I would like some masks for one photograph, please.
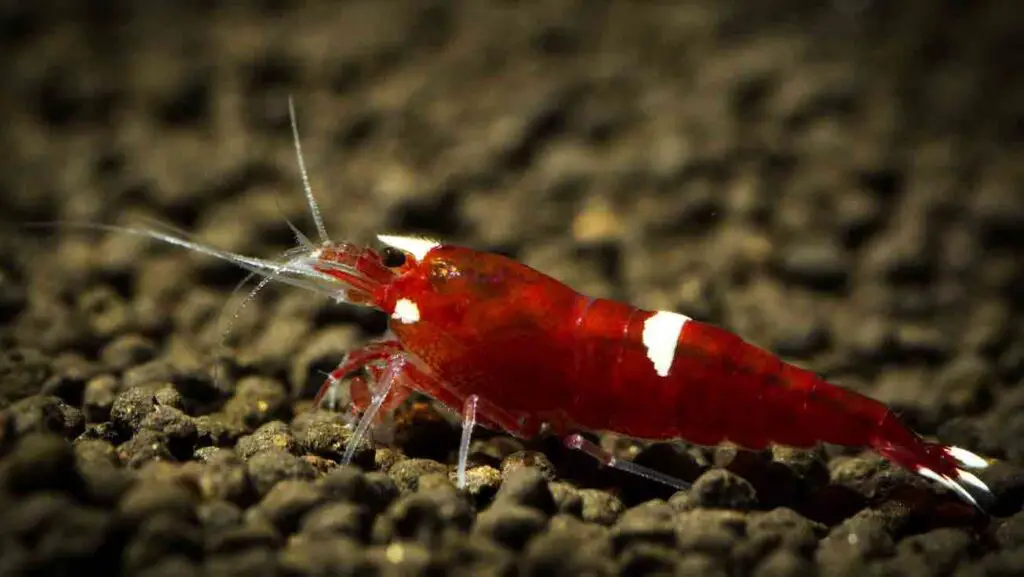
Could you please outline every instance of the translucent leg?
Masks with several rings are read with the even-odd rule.
[[[370,363],[387,359],[393,355],[402,352],[401,345],[396,341],[379,341],[369,344],[361,349],[348,353],[339,364],[327,377],[314,399],[314,407],[319,407],[326,396],[336,403],[336,388],[349,373]]]
[[[358,445],[367,431],[388,395],[394,383],[402,372],[407,363],[405,356],[399,353],[389,357],[382,376],[373,391],[371,402],[361,418],[349,441],[346,451],[342,458],[341,465],[346,465],[350,463]]]
[[[564,443],[568,448],[581,451],[596,459],[606,466],[621,470],[681,490],[689,489],[692,485],[685,481],[658,471],[628,461],[620,460],[594,443],[586,439],[579,434],[572,434],[564,438]]]
[[[462,432],[458,457],[457,480],[457,487],[462,490],[465,486],[466,480],[465,476],[472,431],[476,423],[477,404],[479,399],[476,394],[468,396],[464,404],[463,413]]]

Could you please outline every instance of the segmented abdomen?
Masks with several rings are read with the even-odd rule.
[[[889,409],[877,401],[829,384],[811,372],[798,368],[722,329],[674,313],[645,311],[608,301],[595,301],[582,321],[578,381],[585,390],[573,405],[570,418],[582,427],[612,430],[635,437],[654,439],[680,438],[696,444],[713,445],[729,441],[748,448],[762,448],[772,443],[800,447],[825,442],[846,445],[867,445]]]

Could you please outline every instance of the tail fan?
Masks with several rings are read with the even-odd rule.
[[[928,452],[936,455],[945,466],[941,468],[930,468],[924,465],[918,465],[912,469],[917,473],[951,490],[964,500],[985,512],[992,504],[995,498],[988,486],[968,469],[978,470],[986,468],[989,464],[986,459],[962,448],[953,446],[931,445]]]

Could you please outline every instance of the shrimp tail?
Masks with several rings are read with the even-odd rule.
[[[873,449],[888,460],[949,489],[965,501],[984,511],[988,511],[996,499],[989,487],[971,471],[984,469],[989,466],[989,461],[974,453],[960,447],[925,441],[900,424],[891,413],[881,428],[883,433],[872,442]]]

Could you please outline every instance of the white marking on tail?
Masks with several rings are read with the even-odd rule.
[[[982,457],[965,449],[958,447],[952,446],[945,449],[948,455],[958,462],[959,465],[966,468],[979,469],[988,467],[989,463]]]
[[[378,240],[383,243],[396,249],[409,253],[418,261],[422,261],[431,250],[440,246],[440,243],[434,240],[421,237],[400,236],[386,235],[378,235]]]
[[[403,298],[397,300],[394,311],[391,317],[405,324],[412,324],[420,321],[420,312],[417,304],[409,299]]]
[[[673,362],[679,337],[686,323],[692,319],[684,315],[668,311],[659,311],[645,320],[642,336],[642,341],[647,350],[647,356],[654,366],[656,373],[662,377],[668,376]]]

